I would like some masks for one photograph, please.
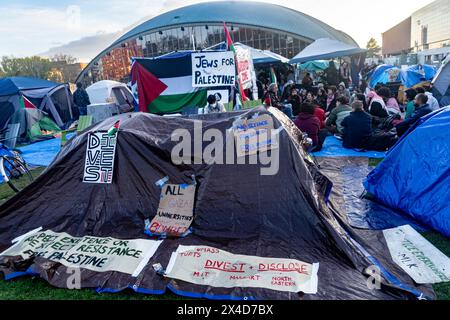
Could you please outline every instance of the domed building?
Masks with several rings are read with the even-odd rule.
[[[173,10],[155,17],[137,26],[123,35],[91,61],[79,76],[78,81],[82,81],[86,84],[101,80],[127,81],[130,73],[130,62],[132,57],[154,57],[175,51],[196,49],[201,50],[215,45],[225,40],[223,22],[226,22],[233,40],[258,49],[269,50],[286,57],[290,59],[311,43],[320,38],[326,38],[335,39],[353,45],[358,45],[350,36],[306,14],[278,5],[265,3],[241,1],[218,1],[196,4]]]

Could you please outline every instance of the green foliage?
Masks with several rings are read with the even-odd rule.
[[[367,51],[368,49],[367,56],[369,58],[373,58],[379,56],[381,49],[377,42],[374,38],[370,38],[366,46]]]

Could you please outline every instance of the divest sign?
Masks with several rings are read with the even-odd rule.
[[[162,187],[161,196],[157,213],[153,220],[151,221],[147,231],[153,235],[163,235],[179,237],[180,236],[187,232],[193,220],[193,211],[195,196],[196,186],[184,184],[181,185],[167,184]]]
[[[192,87],[207,87],[230,86],[234,86],[236,81],[236,71],[235,60],[232,51],[225,51],[223,52],[214,52],[194,53],[191,55],[192,59]]]
[[[60,263],[67,267],[77,267],[87,269],[98,272],[115,271],[137,276],[156,251],[161,243],[161,241],[134,239],[136,240],[121,240],[113,238],[101,238],[88,236],[80,237],[73,237],[66,233],[57,233],[49,230],[26,235],[10,248],[0,254],[0,256],[21,256],[25,259],[36,256]]]
[[[450,259],[430,243],[408,224],[397,228],[385,230],[383,232],[393,260],[418,284],[432,284],[450,281]]]
[[[115,153],[117,138],[117,131],[114,135],[110,135],[106,132],[97,132],[93,133],[89,133],[88,137],[85,162],[83,182],[87,183],[106,184],[111,184],[113,179],[114,165]]]
[[[204,246],[179,246],[177,251],[173,253],[166,271],[166,277],[176,279],[196,284],[227,288],[242,287],[265,288],[287,292],[303,292],[307,294],[316,294],[318,287],[318,274],[319,264],[310,264],[296,260],[288,259],[263,258],[254,256],[236,255],[215,248]]]
[[[243,119],[234,129],[234,133],[236,141],[236,146],[237,156],[240,157],[257,154],[259,152],[264,152],[269,150],[278,148],[278,142],[275,133],[273,120],[271,116],[266,114],[267,115],[258,116],[252,119]]]

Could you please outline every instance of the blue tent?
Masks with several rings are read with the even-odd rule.
[[[401,82],[406,88],[410,88],[424,81],[428,81],[433,79],[434,75],[431,71],[427,68],[424,74],[421,73],[414,68],[418,66],[413,66],[404,71],[399,68],[391,65],[384,64],[377,67],[374,71],[370,78],[369,83],[369,87],[373,88],[379,83],[386,84],[390,82],[390,77],[389,73],[394,72],[398,73],[397,77],[395,78],[395,82]]]
[[[400,210],[445,235],[450,237],[450,193],[448,189],[450,185],[450,107],[439,110],[421,119],[417,125],[392,148],[383,162],[373,171],[369,174],[364,184],[367,191],[379,201],[390,207]]]
[[[42,79],[31,78],[25,77],[11,77],[9,78],[0,78],[0,96],[6,96],[13,95],[25,90],[30,90],[48,88],[53,88],[58,86],[60,84]]]
[[[426,80],[432,80],[435,76],[437,72],[436,68],[434,66],[430,65],[413,65],[408,68],[407,71],[412,71],[420,73],[424,72],[423,73]]]

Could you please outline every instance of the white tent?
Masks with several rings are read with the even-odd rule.
[[[134,98],[132,93],[125,84],[119,82],[107,80],[103,80],[95,83],[87,88],[86,90],[90,98],[91,104],[95,104],[114,103],[120,107],[126,105],[132,106]]]
[[[251,47],[246,45],[239,42],[237,42],[233,45],[241,47],[250,51],[254,65],[258,64],[271,63],[289,63],[289,59],[268,50],[262,50]],[[226,42],[222,42],[206,49],[206,51],[211,50],[225,50],[226,46]]]
[[[355,46],[353,46],[339,41],[326,38],[322,38],[317,40],[307,47],[297,55],[289,61],[292,64],[297,63],[301,63],[309,61],[318,60],[325,60],[337,58],[362,53],[368,51]]]

